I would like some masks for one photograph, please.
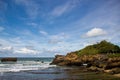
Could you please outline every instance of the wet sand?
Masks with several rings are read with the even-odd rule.
[[[95,72],[89,72],[84,69],[85,68],[71,67],[73,68],[69,67],[53,67],[49,68],[41,70],[26,71],[16,72],[11,72],[1,73],[0,76],[0,80],[120,80],[120,78],[118,77],[116,77],[112,75],[103,73]]]

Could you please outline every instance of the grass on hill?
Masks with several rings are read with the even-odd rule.
[[[78,53],[79,57],[81,55],[89,55],[102,54],[109,54],[110,57],[115,57],[119,56],[120,58],[120,47],[116,45],[111,43],[104,40],[100,42],[99,43],[87,46],[84,48],[78,51],[75,52]]]

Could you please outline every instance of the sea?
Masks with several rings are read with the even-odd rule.
[[[49,78],[48,74],[55,73],[55,74],[57,73],[53,70],[56,68],[56,65],[50,65],[51,61],[52,63],[53,58],[49,57],[46,57],[42,58],[44,57],[37,58],[33,57],[35,58],[30,57],[32,58],[27,58],[23,57],[25,58],[17,58],[17,61],[15,62],[1,62],[1,57],[0,60],[0,80],[52,80],[55,78]]]
[[[42,58],[44,57],[37,58],[39,57],[35,58],[36,57],[31,58],[27,58],[23,57],[25,58],[17,58],[17,62],[4,62],[0,62],[0,80],[110,80],[114,80],[112,79],[111,78],[111,76],[107,76],[103,74],[99,74],[95,72],[85,72],[83,67],[76,67],[72,66],[68,67],[62,66],[50,65],[51,61],[52,63],[53,58],[49,57],[46,57]],[[120,79],[116,78],[116,79],[113,79],[115,80],[120,80]],[[1,61],[1,57],[0,60]],[[104,79],[101,79],[102,78]]]
[[[0,73],[3,74],[5,72],[17,72],[31,70],[38,70],[47,68],[51,67],[55,67],[55,65],[49,65],[53,59],[54,58],[47,58],[49,57],[45,58],[27,58],[23,57],[25,58],[17,58],[17,61],[16,62],[0,62]],[[0,60],[1,61],[1,57]]]
[[[0,57],[0,80],[73,80],[73,79],[77,80],[76,78],[78,77],[74,76],[74,77],[68,74],[68,71],[72,68],[70,67],[71,68],[66,67],[62,67],[54,65],[50,65],[50,64],[54,58],[48,57],[38,57],[40,58],[36,57],[38,58],[34,57],[28,57],[30,58],[26,57],[22,58],[18,57],[16,62],[1,62],[2,57],[1,59]]]

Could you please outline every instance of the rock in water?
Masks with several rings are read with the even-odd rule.
[[[16,62],[17,60],[17,58],[3,58],[2,57],[1,62]]]

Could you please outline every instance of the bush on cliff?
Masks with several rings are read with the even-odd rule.
[[[95,54],[107,54],[116,53],[114,54],[118,53],[116,54],[120,53],[120,47],[111,43],[104,40],[96,44],[92,45],[90,45],[78,51],[77,51],[79,55],[84,55],[85,54],[89,55],[90,53],[90,55]]]

